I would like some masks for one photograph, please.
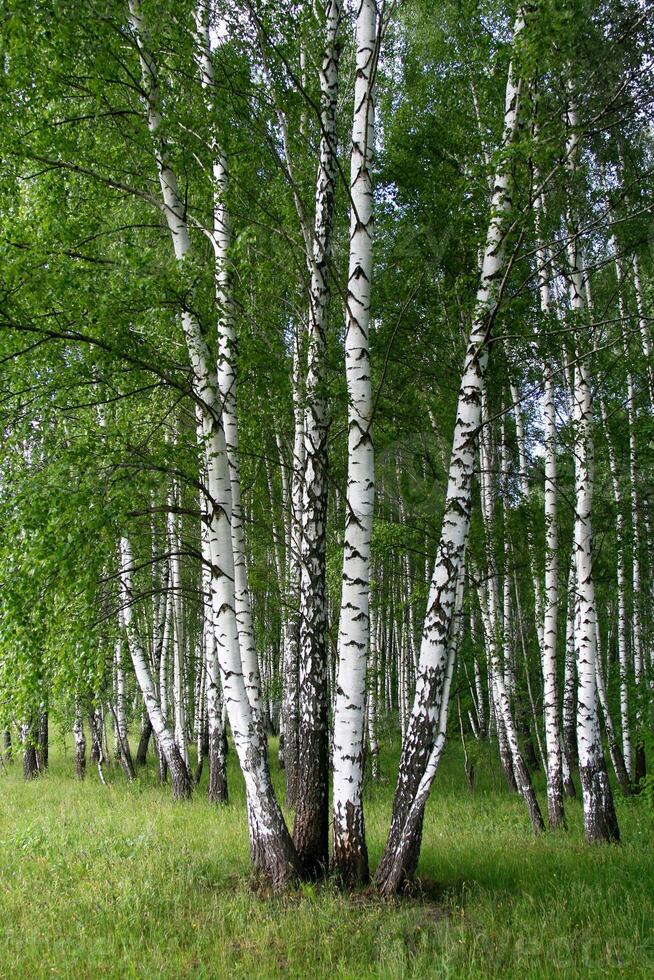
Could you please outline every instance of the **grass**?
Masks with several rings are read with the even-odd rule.
[[[174,805],[150,769],[129,787],[115,766],[108,787],[102,787],[92,769],[84,785],[75,782],[70,748],[53,750],[50,773],[30,784],[23,782],[19,762],[0,775],[0,978],[75,977],[330,977],[339,978],[480,977],[654,977],[654,908],[653,815],[644,800],[620,801],[619,814],[624,843],[618,847],[588,847],[583,843],[579,802],[567,804],[571,831],[532,838],[523,803],[502,789],[492,754],[482,764],[480,783],[473,795],[466,789],[459,752],[455,745],[447,751],[426,813],[419,885],[413,897],[382,904],[371,891],[342,896],[331,884],[302,887],[282,897],[267,897],[251,889],[242,783],[230,752],[231,804],[222,810],[210,809],[201,791],[191,803]],[[366,814],[372,865],[376,864],[387,831],[393,786],[392,778],[386,785],[369,787]],[[385,771],[392,775],[395,756],[389,749],[383,759]]]

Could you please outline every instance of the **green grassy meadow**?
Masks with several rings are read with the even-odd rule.
[[[203,786],[191,803],[174,804],[150,768],[130,787],[115,765],[104,788],[92,767],[83,785],[74,780],[71,743],[53,747],[49,773],[30,784],[23,782],[20,760],[0,774],[0,978],[85,977],[385,977],[633,977],[654,977],[654,817],[646,798],[618,802],[623,841],[619,847],[587,847],[582,838],[580,802],[567,803],[571,831],[532,838],[522,801],[503,790],[492,753],[479,768],[480,780],[474,795],[467,790],[458,746],[447,751],[428,806],[418,882],[412,895],[392,903],[381,903],[371,890],[344,896],[331,884],[301,887],[281,897],[265,895],[251,883],[242,785],[234,754],[230,751],[230,804],[221,811],[208,807]],[[376,865],[388,826],[396,757],[390,745],[382,759],[386,784],[368,787],[366,819],[372,866]]]

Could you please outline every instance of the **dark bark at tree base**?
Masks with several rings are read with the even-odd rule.
[[[348,801],[346,808],[344,827],[342,821],[335,819],[333,825],[333,833],[332,868],[342,887],[346,889],[369,883],[369,873],[368,856],[365,838],[363,811],[361,807],[356,808]]]
[[[622,792],[625,796],[629,796],[633,794],[633,788],[627,770],[623,754],[620,746],[615,740],[609,743],[609,750],[612,764],[616,778]]]
[[[523,714],[520,723],[520,728],[523,744],[523,754],[525,762],[530,770],[534,771],[540,769],[540,761],[536,753],[532,737],[531,729],[528,718]]]
[[[132,782],[136,779],[136,775],[129,746],[126,740],[121,740],[121,744],[119,748],[118,760],[128,781]]]
[[[36,749],[37,755],[38,768],[40,772],[44,772],[48,768],[49,760],[49,716],[47,710],[40,710],[38,720],[38,744]]]
[[[228,803],[228,788],[226,766],[226,739],[224,731],[218,731],[210,738],[208,756],[209,766],[208,799],[210,803],[219,805]]]
[[[527,767],[519,752],[513,761],[514,769],[520,791],[526,803],[534,833],[539,834],[544,831],[545,826],[539,804],[538,803]]]
[[[510,793],[518,793],[518,787],[514,770],[510,749],[506,735],[503,722],[499,720],[498,725],[498,743],[501,769],[503,773],[507,788]]]
[[[9,763],[13,762],[13,756],[11,732],[8,730],[3,730],[3,750],[5,761]]]
[[[90,756],[92,762],[97,764],[101,759],[103,755],[101,744],[101,728],[99,714],[95,712],[91,712],[89,716],[89,727],[91,735],[91,740],[92,744]]]
[[[565,795],[570,798],[576,798],[577,794],[575,785],[571,775],[567,775],[569,776],[563,781],[563,786]]]
[[[171,775],[172,790],[173,800],[179,800],[190,799],[193,787],[191,775],[178,747],[174,745],[166,761]]]
[[[167,782],[168,774],[168,767],[166,759],[163,752],[161,751],[155,737],[154,742],[154,746],[158,767],[158,775],[160,783],[164,784]]]
[[[317,880],[328,872],[328,753],[326,725],[320,730],[302,732],[300,740],[301,750],[299,765],[296,808],[293,835],[293,839],[304,874],[309,880]]]
[[[390,835],[374,877],[374,881],[383,897],[390,898],[400,893],[413,878],[417,868],[421,845],[424,814],[424,803],[423,806],[409,810],[406,822],[401,833],[395,832],[392,842]]]
[[[250,856],[256,874],[264,878],[277,893],[293,882],[303,878],[303,868],[271,788],[266,798],[260,801],[265,815],[265,827],[259,827],[249,811],[250,843]]]
[[[611,842],[618,843],[620,839],[620,834],[606,767],[603,760],[593,766],[580,767],[580,773],[584,802],[584,820],[586,839],[590,842]]]
[[[75,771],[78,779],[83,780],[86,774],[86,748],[85,744],[76,746],[75,765]]]
[[[145,716],[138,745],[135,760],[137,766],[145,766],[147,762],[147,755],[149,744],[153,729],[149,717]]]
[[[30,780],[38,776],[39,772],[36,749],[33,744],[27,744],[24,751],[23,758],[23,775],[26,780]]]
[[[558,784],[551,789],[548,788],[547,798],[548,808],[548,825],[551,830],[567,830],[567,823],[564,810],[563,799],[563,785],[562,780],[558,780]]]

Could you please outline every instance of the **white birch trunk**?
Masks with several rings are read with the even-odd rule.
[[[145,652],[140,640],[133,613],[134,599],[132,585],[133,556],[130,541],[122,536],[120,544],[120,564],[121,615],[136,676],[160,750],[164,755],[171,774],[174,798],[190,798],[192,786],[188,769],[173,735],[167,724],[161,709]]]
[[[543,708],[545,720],[545,737],[547,760],[547,783],[548,821],[551,828],[566,827],[563,803],[563,788],[557,671],[558,579],[557,477],[556,448],[556,411],[552,370],[546,365],[544,396],[545,440],[545,578],[542,659],[543,685]]]
[[[577,667],[577,742],[584,811],[585,836],[590,840],[619,840],[619,831],[601,743],[597,710],[595,598],[593,576],[592,532],[593,462],[592,420],[592,405],[587,363],[583,354],[575,360],[572,397],[574,409],[575,514],[574,541],[576,584],[575,644]],[[579,325],[586,313],[585,273],[579,245],[574,235],[569,246],[570,270],[570,295],[572,311]],[[575,163],[577,119],[571,110],[568,117],[571,132],[568,142],[568,159]]]
[[[330,290],[328,268],[331,259],[336,178],[336,119],[339,73],[339,50],[338,37],[342,16],[342,0],[324,0],[325,24],[325,45],[320,77],[321,104],[319,161],[316,187],[314,233],[308,237],[307,260],[310,274],[308,348],[304,426],[305,461],[301,518],[302,522],[300,578],[299,722],[298,771],[293,838],[306,875],[314,878],[324,873],[328,863],[328,823],[327,649],[326,644],[327,610],[325,582],[327,500],[327,425],[324,389],[327,316]]]
[[[462,570],[465,546],[469,528],[475,455],[475,439],[481,420],[481,393],[489,356],[488,343],[497,309],[500,281],[506,262],[505,238],[512,204],[510,170],[506,165],[505,152],[515,139],[518,128],[519,86],[511,65],[507,79],[501,154],[494,183],[490,218],[473,323],[469,339],[459,394],[441,537],[430,587],[422,639],[414,702],[409,728],[402,751],[390,834],[375,878],[383,894],[395,894],[406,878],[412,876],[417,865],[421,834],[421,817],[412,827],[407,820],[417,799],[421,813],[435,773],[430,765],[435,739],[434,730],[440,718],[457,579]],[[514,44],[523,29],[524,20],[520,9],[514,28]]]
[[[234,592],[235,577],[232,532],[232,489],[218,382],[199,323],[193,313],[186,309],[182,315],[182,325],[194,379],[195,395],[201,407],[205,460],[211,505],[209,538],[212,563],[212,600],[223,690],[235,746],[245,781],[248,808],[251,854],[254,865],[269,878],[275,887],[280,887],[299,872],[297,858],[272,788],[264,736],[248,695],[248,680],[252,679],[252,664],[242,664]],[[167,146],[161,130],[162,124],[157,68],[148,46],[148,40],[139,0],[129,0],[130,24],[136,38],[147,107],[148,121],[158,170],[164,210],[176,258],[181,264],[191,249],[190,235],[176,177],[167,160]]]

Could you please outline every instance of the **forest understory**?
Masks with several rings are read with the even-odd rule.
[[[426,813],[423,845],[417,880],[406,895],[386,902],[368,887],[344,895],[330,882],[302,885],[276,897],[250,877],[243,789],[233,751],[229,755],[232,800],[226,808],[211,809],[202,794],[178,806],[150,767],[129,785],[114,766],[104,788],[92,773],[83,785],[71,778],[71,740],[65,756],[59,744],[51,755],[50,770],[40,781],[24,782],[18,761],[3,778],[0,800],[0,977],[275,977],[398,978],[421,977],[484,978],[651,977],[654,967],[654,866],[651,859],[652,809],[642,796],[619,801],[622,845],[588,847],[583,840],[581,802],[568,802],[569,832],[533,837],[519,796],[508,793],[490,747],[483,748],[478,783],[473,793],[467,787],[460,744],[447,748]],[[366,787],[367,828],[372,867],[377,865],[390,812],[398,749],[397,742],[381,746],[382,783]],[[545,780],[537,773],[535,783],[542,800]],[[273,766],[278,791],[284,776]]]

